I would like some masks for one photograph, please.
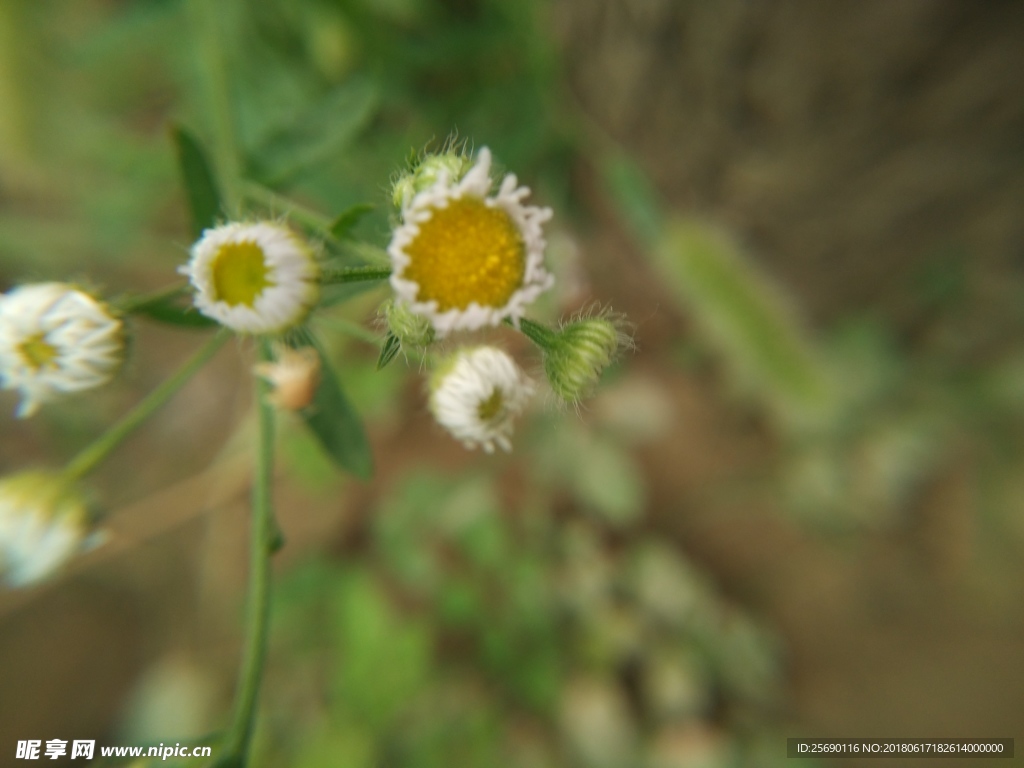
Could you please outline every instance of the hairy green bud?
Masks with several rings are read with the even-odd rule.
[[[400,212],[411,203],[415,195],[431,187],[445,174],[450,181],[457,181],[465,175],[473,164],[473,159],[455,149],[437,154],[429,154],[423,157],[412,170],[405,172],[394,182],[392,190],[392,202]]]
[[[614,317],[600,316],[579,319],[564,326],[557,333],[550,336],[544,346],[544,369],[552,389],[559,398],[570,403],[576,403],[588,396],[596,386],[604,370],[615,360],[622,349],[630,345],[630,337],[623,329],[621,321]]]
[[[433,326],[428,318],[412,312],[406,304],[389,299],[380,309],[383,315],[389,331],[398,339],[402,346],[407,349],[412,348],[423,350],[434,342],[436,335]]]

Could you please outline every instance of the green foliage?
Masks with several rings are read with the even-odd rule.
[[[182,126],[172,125],[171,136],[177,152],[179,167],[191,215],[192,231],[193,236],[198,238],[206,228],[212,227],[225,218],[225,213],[216,181],[205,152],[195,137]]]
[[[667,227],[654,253],[656,265],[667,286],[680,301],[683,308],[693,315],[698,325],[737,378],[739,385],[761,398],[780,416],[795,425],[812,425],[822,419],[831,403],[831,383],[820,360],[820,354],[795,319],[789,303],[726,234],[694,221],[676,221]]]
[[[302,411],[303,418],[329,456],[342,468],[361,478],[371,477],[373,470],[373,459],[368,439],[360,419],[346,397],[339,380],[321,344],[311,332],[305,329],[294,332],[292,343],[296,346],[311,346],[317,351],[321,362],[320,374],[321,380],[312,403]]]
[[[570,421],[538,445],[536,457],[537,476],[556,488],[568,492],[601,520],[616,527],[626,527],[637,521],[645,505],[646,491],[639,468],[627,449],[621,442],[607,435],[595,434],[578,423]]]
[[[401,343],[394,334],[389,332],[386,337],[381,349],[377,362],[376,367],[378,371],[386,367],[395,357],[401,349]]]
[[[132,307],[131,312],[148,318],[157,322],[174,326],[199,330],[216,328],[218,325],[216,321],[198,312],[191,301],[179,296],[163,296],[155,300],[142,303]]]
[[[625,220],[644,246],[651,248],[656,246],[663,236],[666,225],[661,211],[662,205],[653,187],[640,168],[626,156],[620,153],[607,153],[602,158],[601,170],[605,184]]]
[[[375,206],[367,204],[357,204],[347,209],[338,215],[331,223],[329,229],[330,233],[337,239],[343,239],[350,236],[352,230],[366,215],[374,210]]]
[[[401,618],[380,587],[367,574],[355,574],[341,586],[332,611],[339,651],[345,658],[334,679],[334,693],[355,719],[365,722],[372,731],[380,731],[393,721],[406,708],[425,682],[431,662],[432,643],[428,628],[419,622]]]
[[[372,82],[358,78],[335,88],[311,103],[306,111],[265,138],[249,154],[246,171],[251,179],[272,188],[286,185],[319,163],[342,152],[360,134],[374,114],[378,97],[377,89]]]
[[[309,562],[285,575],[278,597],[278,669],[311,664],[309,680],[325,682],[329,695],[269,690],[270,719],[295,729],[297,752],[277,743],[264,764],[388,766],[396,767],[578,766],[577,739],[602,740],[592,727],[655,732],[666,725],[707,722],[715,702],[728,702],[725,711],[750,712],[767,705],[777,689],[777,650],[772,637],[727,603],[674,548],[639,535],[618,552],[602,542],[602,529],[589,523],[549,524],[548,512],[503,504],[493,479],[475,473],[448,479],[423,471],[399,481],[372,517],[367,547],[345,556],[345,566]],[[592,688],[586,680],[606,679],[613,696],[620,696],[614,679],[625,669],[633,669],[642,699],[638,713],[616,710],[625,723],[594,722],[576,692]],[[300,719],[275,704],[296,699],[319,702],[316,710]],[[625,747],[624,764],[641,764],[640,740]],[[722,741],[724,751],[738,748],[730,739]]]

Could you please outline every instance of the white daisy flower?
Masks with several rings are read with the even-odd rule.
[[[64,283],[40,283],[22,286],[0,296],[0,377],[4,388],[21,390],[22,400],[16,415],[22,418],[31,416],[41,404],[68,394],[99,386],[110,380],[122,362],[124,354],[123,324],[105,305],[84,292]]]
[[[86,505],[76,493],[69,490],[61,476],[45,472],[25,472],[0,481],[0,576],[12,587],[25,586],[51,576],[71,557],[89,546],[89,529]]]
[[[445,168],[437,172],[437,180],[407,201],[402,210],[402,222],[393,234],[388,250],[393,266],[391,283],[399,300],[409,305],[414,312],[429,318],[440,336],[456,330],[471,330],[500,323],[504,318],[519,319],[526,307],[553,284],[553,279],[543,266],[545,243],[541,225],[553,216],[551,209],[522,204],[530,189],[518,185],[513,173],[503,179],[496,195],[491,196],[491,153],[482,147],[473,166],[459,179],[454,179]]]
[[[469,449],[481,446],[489,453],[493,452],[495,443],[506,451],[510,450],[514,418],[523,410],[534,390],[532,383],[508,354],[494,347],[477,347],[460,350],[438,368],[432,376],[429,407],[436,420]]]
[[[196,291],[194,302],[199,311],[237,332],[257,334],[282,332],[301,322],[318,299],[320,270],[312,248],[297,235],[283,225],[267,222],[232,223],[205,230],[200,240],[193,245],[191,262],[178,270],[188,276]]]

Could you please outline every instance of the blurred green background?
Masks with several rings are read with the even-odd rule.
[[[885,737],[1015,736],[1024,716],[1022,557],[1024,553],[1024,101],[1020,97],[1024,5],[944,0],[828,4],[800,1],[541,0],[0,0],[0,288],[28,280],[75,279],[109,294],[167,286],[191,241],[168,125],[179,122],[210,143],[231,129],[247,180],[330,216],[360,202],[378,206],[358,227],[360,238],[384,246],[389,238],[388,184],[409,154],[455,134],[492,152],[554,210],[547,258],[559,284],[535,312],[549,322],[598,301],[630,316],[637,345],[577,414],[541,402],[520,426],[511,456],[468,454],[429,420],[420,371],[400,361],[376,373],[381,289],[362,293],[320,320],[345,386],[367,421],[378,471],[369,484],[339,476],[297,424],[282,419],[277,502],[288,545],[278,558],[273,632],[255,756],[258,766],[684,768],[783,764],[786,736]],[[18,739],[97,739],[99,744],[192,742],[224,725],[240,647],[252,363],[242,345],[231,345],[94,478],[113,539],[50,586],[0,596],[0,753],[10,756]],[[2,470],[62,462],[180,364],[202,334],[136,321],[128,367],[116,384],[16,423],[13,395],[2,395]],[[514,333],[493,332],[527,361],[531,350]],[[289,205],[271,200],[264,212],[283,216]]]

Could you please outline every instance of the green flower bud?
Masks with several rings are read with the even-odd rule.
[[[421,315],[412,312],[406,304],[389,299],[382,307],[382,313],[385,319],[388,329],[400,342],[404,348],[426,349],[435,339],[435,331],[429,319]]]
[[[455,182],[461,179],[473,165],[473,159],[455,150],[451,150],[438,154],[429,154],[422,158],[413,169],[404,173],[394,182],[392,190],[392,200],[396,208],[401,211],[411,203],[415,195],[433,186],[445,174],[450,182]]]
[[[622,329],[620,321],[613,317],[602,316],[585,318],[569,323],[547,339],[544,349],[544,368],[552,389],[558,397],[569,403],[576,403],[588,396],[596,386],[602,373],[616,358],[620,350],[631,343],[629,337]]]

